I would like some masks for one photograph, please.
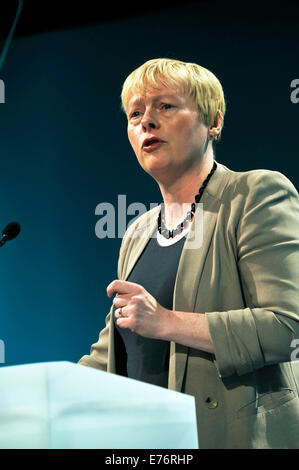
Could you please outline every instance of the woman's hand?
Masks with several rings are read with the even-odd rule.
[[[180,344],[211,353],[215,353],[211,338],[206,318],[206,314],[200,313],[169,310],[161,306],[151,294],[144,289],[141,285],[127,281],[115,280],[107,287],[107,293],[109,297],[116,293],[113,303],[117,308],[114,315],[117,319],[117,325],[122,328],[128,328],[132,331],[142,336],[155,339],[160,339],[168,341],[173,341]]]
[[[117,319],[117,325],[121,328],[128,328],[132,331],[142,336],[157,339],[162,339],[165,337],[170,311],[160,305],[152,295],[144,288],[138,284],[126,281],[118,280],[114,280],[107,286],[107,293],[110,298],[115,293],[117,294],[112,303],[118,308],[115,311],[115,316]]]

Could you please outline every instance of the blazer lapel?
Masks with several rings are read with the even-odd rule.
[[[174,290],[173,303],[173,310],[191,312],[195,311],[196,298],[205,262],[212,239],[215,228],[220,204],[223,191],[229,180],[230,173],[228,169],[217,162],[217,169],[211,179],[202,197],[201,202],[198,206],[180,258],[177,273]],[[169,378],[168,388],[181,392],[185,372],[188,353],[188,347],[177,343],[171,342],[170,351]],[[197,242],[195,243],[191,240],[194,240],[197,235]]]
[[[154,231],[156,227],[157,218],[160,210],[160,205],[150,210],[146,215],[146,217],[134,231],[134,243],[131,245],[132,249],[131,253],[128,253],[128,261],[122,270],[125,273],[124,280],[127,280],[133,268],[137,262]]]

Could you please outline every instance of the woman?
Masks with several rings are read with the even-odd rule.
[[[116,295],[98,342],[92,345],[90,355],[84,356],[78,363],[124,375],[195,396],[197,414],[199,448],[299,448],[299,419],[298,374],[290,359],[292,339],[299,337],[299,240],[298,236],[299,196],[289,180],[279,172],[261,170],[234,172],[214,160],[213,142],[220,138],[225,110],[225,100],[220,82],[210,71],[198,65],[169,59],[155,59],[147,62],[130,74],[123,85],[122,104],[128,118],[128,137],[141,167],[154,178],[161,190],[164,203],[138,218],[127,230],[121,245],[118,267],[118,278],[107,286],[108,296]]]

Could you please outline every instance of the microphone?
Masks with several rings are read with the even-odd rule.
[[[4,244],[7,240],[11,240],[17,236],[20,232],[21,228],[19,223],[17,222],[11,222],[3,229],[2,234],[2,238],[0,241],[0,246],[3,246]]]

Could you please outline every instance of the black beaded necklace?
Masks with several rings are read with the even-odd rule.
[[[211,177],[215,171],[217,167],[215,160],[212,169],[203,183],[198,192],[195,196],[195,201],[191,205],[191,210],[187,212],[185,219],[179,224],[178,224],[176,228],[172,230],[168,230],[165,226],[165,212],[162,205],[158,218],[158,229],[159,233],[167,239],[173,238],[180,233],[193,218],[196,208],[195,204],[199,202],[206,187]]]

